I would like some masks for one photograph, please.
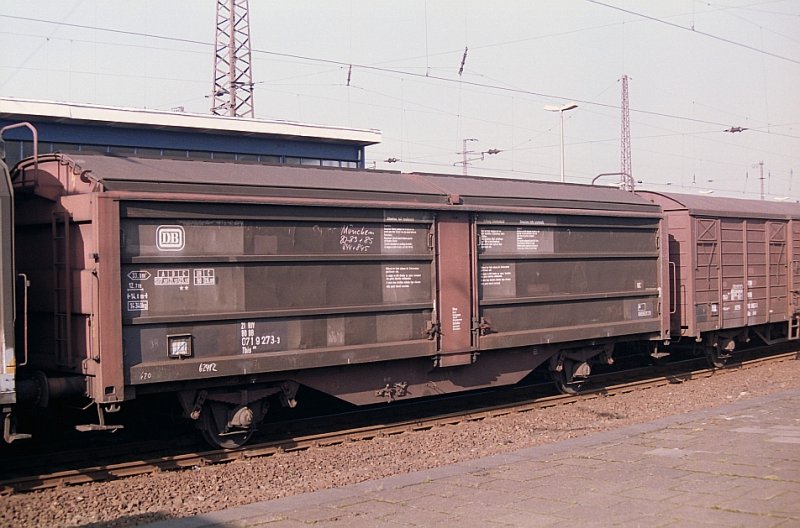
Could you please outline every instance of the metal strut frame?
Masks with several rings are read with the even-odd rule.
[[[55,358],[58,365],[68,365],[72,357],[72,275],[70,229],[70,216],[66,213],[55,213],[51,220],[51,225],[53,252],[53,281]]]
[[[621,106],[622,110],[621,123],[621,180],[620,185],[621,189],[631,192],[635,191],[635,183],[632,175],[631,158],[630,124],[629,109],[628,83],[629,78],[626,74],[621,77],[622,85],[622,101]]]
[[[251,54],[248,0],[218,0],[216,12],[215,56],[213,72],[214,81],[212,93],[212,102],[211,112],[216,115],[222,115],[234,117],[254,117],[253,92],[253,85],[251,69]]]

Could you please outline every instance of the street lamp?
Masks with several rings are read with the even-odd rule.
[[[579,106],[574,103],[569,103],[561,106],[545,105],[544,108],[547,111],[559,112],[560,116],[561,131],[560,132],[560,151],[561,183],[565,182],[564,165],[564,112],[575,109]]]

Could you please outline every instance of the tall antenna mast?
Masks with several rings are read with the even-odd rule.
[[[216,13],[215,55],[213,74],[214,80],[212,94],[212,102],[211,112],[216,115],[222,115],[236,117],[254,117],[253,94],[253,85],[251,69],[251,55],[248,0],[217,0]]]
[[[629,107],[628,84],[629,79],[627,75],[623,75],[621,79],[622,81],[622,101],[621,106],[622,110],[621,129],[621,165],[620,188],[624,190],[632,192],[635,188],[631,165],[631,149],[630,126]]]

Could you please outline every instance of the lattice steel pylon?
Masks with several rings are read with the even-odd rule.
[[[621,120],[621,167],[620,188],[627,191],[633,192],[635,189],[635,183],[632,175],[631,160],[631,147],[630,126],[629,107],[628,84],[629,79],[627,75],[623,75],[621,79],[622,83],[622,98],[621,107],[622,111]]]
[[[251,67],[251,54],[248,0],[217,0],[216,12],[215,58],[213,71],[214,83],[213,83],[211,112],[216,115],[223,115],[237,117],[254,117],[253,86]]]

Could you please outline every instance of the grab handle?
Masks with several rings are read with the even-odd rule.
[[[677,310],[678,289],[677,272],[677,267],[675,262],[669,261],[670,273],[670,279],[671,285],[670,289],[671,293],[670,304],[670,315],[676,314]]]
[[[23,323],[23,353],[24,361],[16,366],[21,367],[27,365],[28,361],[29,342],[28,337],[29,334],[28,329],[28,289],[30,285],[30,282],[27,275],[23,273],[19,273],[18,276],[22,279],[23,299],[22,311]]]

